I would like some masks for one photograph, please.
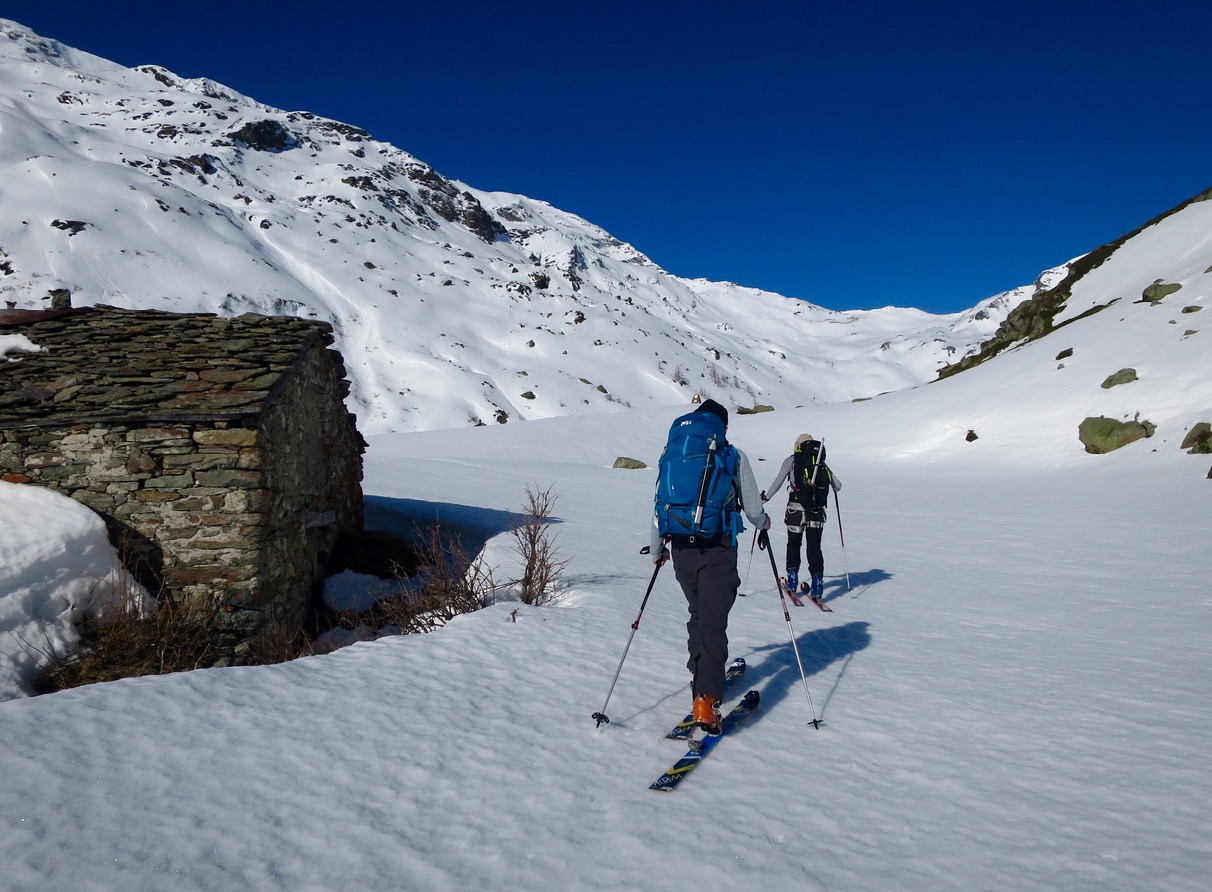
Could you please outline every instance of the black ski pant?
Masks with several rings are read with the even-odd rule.
[[[676,577],[688,602],[689,616],[687,625],[689,658],[687,665],[692,675],[692,691],[694,695],[706,694],[722,699],[728,652],[727,626],[729,613],[735,601],[740,584],[736,546],[728,545],[681,545],[671,542],[671,554]]]
[[[788,570],[794,569],[798,570],[801,562],[800,557],[801,542],[803,542],[806,551],[810,576],[822,576],[824,569],[824,561],[821,543],[824,530],[823,526],[816,527],[806,526],[802,531],[789,527],[786,555],[786,566]]]

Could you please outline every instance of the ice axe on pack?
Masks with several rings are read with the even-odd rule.
[[[800,656],[784,591],[784,587],[778,575],[777,567],[767,531],[763,530],[758,534],[757,540],[759,547],[768,553],[785,620],[789,630],[792,645],[801,676],[807,700],[813,717],[809,724],[819,730],[822,721],[817,717],[809,689],[804,668]]]
[[[709,440],[707,459],[703,471],[694,517],[694,529],[698,530],[701,525],[707,497],[708,486],[715,466],[715,458],[717,446],[716,436]]]

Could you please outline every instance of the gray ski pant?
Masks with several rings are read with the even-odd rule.
[[[728,653],[727,625],[729,613],[735,601],[740,584],[736,547],[729,545],[682,545],[671,543],[671,554],[676,576],[688,603],[689,617],[687,625],[689,658],[687,665],[693,677],[692,691],[694,695],[707,694],[722,698]]]

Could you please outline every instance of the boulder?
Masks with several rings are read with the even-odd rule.
[[[1122,421],[1100,416],[1086,418],[1079,426],[1079,438],[1085,447],[1086,452],[1092,454],[1107,454],[1139,439],[1151,437],[1156,427],[1148,421]]]
[[[1182,289],[1182,285],[1177,283],[1164,283],[1160,278],[1153,283],[1145,288],[1142,293],[1142,300],[1154,305],[1158,304],[1162,300],[1169,295]]]
[[[1124,368],[1109,376],[1102,382],[1101,387],[1106,390],[1118,385],[1134,382],[1138,379],[1136,370],[1131,368]]]
[[[1212,454],[1212,425],[1208,422],[1199,422],[1188,432],[1183,441],[1180,448],[1188,450],[1190,454]]]

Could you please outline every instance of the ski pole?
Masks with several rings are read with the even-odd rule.
[[[848,561],[844,539],[844,534],[840,509],[840,503],[838,499],[837,491],[835,488],[834,495],[835,508],[838,518],[838,526],[844,563],[844,567],[846,578],[848,592],[852,591],[850,578],[848,568]]]
[[[751,549],[749,561],[744,582],[739,593],[741,596],[745,596],[747,589],[747,583],[752,564],[754,550],[754,546],[756,545],[758,531],[755,528],[753,540],[751,544]]]
[[[638,628],[645,608],[664,560],[656,564],[648,587],[641,604],[636,618],[631,626],[631,631],[621,659],[617,668],[605,701],[601,711],[593,714],[592,718],[596,720],[598,727],[611,721],[605,711],[616,684],[633,639]],[[650,549],[646,546],[640,553],[646,554],[650,553]]]
[[[809,689],[804,668],[800,656],[782,583],[779,578],[774,556],[765,530],[758,537],[760,547],[768,553],[777,589],[778,589],[784,617],[788,627],[794,652],[801,676],[806,696],[813,718],[809,724],[819,730],[821,720],[817,717]]]

